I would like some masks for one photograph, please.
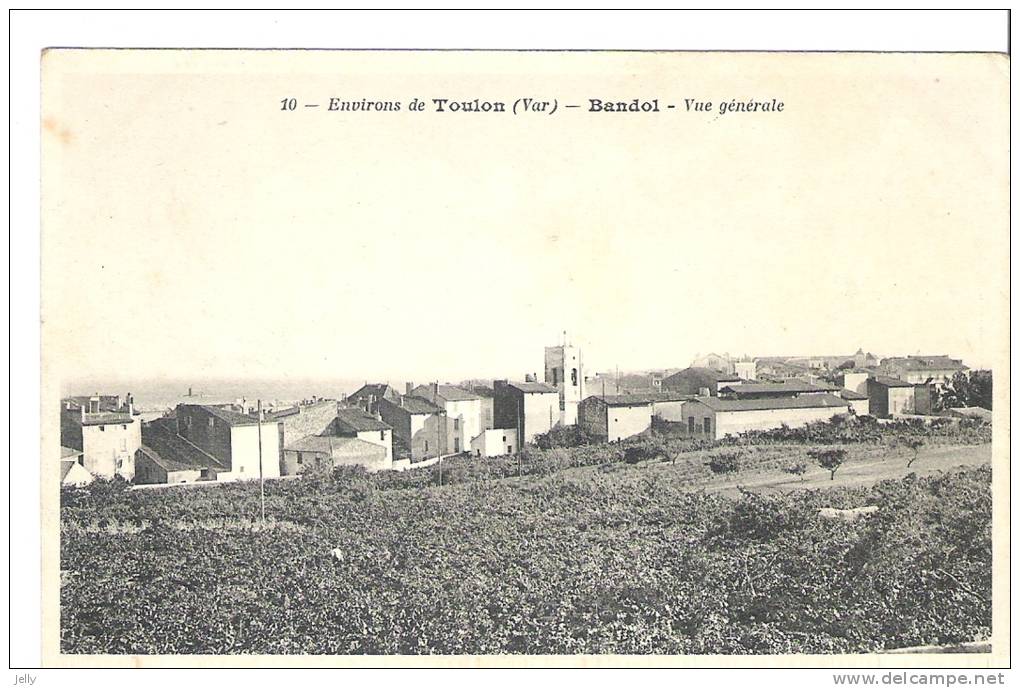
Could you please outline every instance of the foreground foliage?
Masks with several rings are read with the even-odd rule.
[[[609,472],[595,468],[500,480],[475,480],[409,489],[410,476],[340,471],[331,475],[267,483],[268,526],[259,525],[258,484],[234,484],[180,489],[127,491],[114,484],[64,491],[61,512],[61,647],[66,653],[447,653],[834,653],[963,641],[990,635],[991,611],[991,471],[987,467],[879,483],[875,487],[796,492],[774,498],[748,493],[738,500],[690,492],[679,471],[618,464]],[[819,507],[848,508],[879,505],[877,514],[854,522],[819,518]]]

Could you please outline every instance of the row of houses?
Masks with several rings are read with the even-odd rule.
[[[167,484],[283,477],[339,466],[361,466],[371,471],[408,469],[429,464],[445,456],[469,454],[478,458],[512,454],[558,425],[579,425],[590,435],[611,443],[646,433],[657,418],[690,435],[716,439],[748,431],[801,425],[843,414],[886,416],[931,412],[931,373],[949,371],[953,360],[930,356],[922,362],[899,363],[902,377],[891,377],[866,366],[848,368],[831,383],[816,377],[757,381],[741,359],[731,368],[694,366],[667,374],[663,371],[632,378],[648,388],[637,392],[624,389],[619,374],[611,387],[607,376],[585,377],[579,348],[566,343],[545,349],[545,382],[526,374],[524,381],[500,380],[460,384],[405,384],[402,393],[388,383],[367,383],[350,395],[335,399],[313,399],[259,413],[242,404],[180,403],[164,417],[143,422],[130,397],[98,395],[61,400],[61,480],[78,485],[88,476],[119,477],[141,484]]]
[[[882,358],[859,348],[855,353],[842,355],[745,357],[739,358],[711,353],[696,358],[689,367],[695,369],[706,369],[738,379],[749,380],[778,380],[796,378],[810,378],[846,370],[850,370],[897,379],[914,384],[943,385],[955,375],[968,369],[960,359],[956,359],[944,354],[899,356]]]
[[[367,384],[347,398],[314,400],[270,412],[249,412],[234,404],[178,404],[169,415],[145,422],[117,397],[98,397],[90,408],[88,399],[64,399],[61,413],[62,481],[80,485],[85,475],[112,478],[116,475],[139,484],[168,484],[284,477],[318,469],[350,465],[362,466],[370,471],[413,468],[444,456],[469,453],[478,457],[515,453],[526,443],[563,421],[560,391],[555,386],[536,382],[515,382],[498,380],[485,394],[447,384],[408,385],[403,395],[387,384]]]

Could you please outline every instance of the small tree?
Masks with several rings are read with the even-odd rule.
[[[903,442],[904,445],[913,451],[913,456],[907,461],[907,468],[911,467],[912,463],[918,459],[920,450],[924,445],[924,439],[917,437],[908,437]]]
[[[844,449],[827,449],[813,450],[809,451],[809,456],[816,460],[819,466],[830,472],[830,480],[834,480],[835,473],[842,464],[847,459],[847,451]]]

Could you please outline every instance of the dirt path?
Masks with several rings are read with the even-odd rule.
[[[973,466],[991,463],[991,443],[986,445],[938,447],[922,449],[917,459],[909,469],[906,464],[911,455],[907,453],[887,455],[879,459],[845,463],[836,473],[835,480],[830,480],[829,472],[816,466],[810,467],[801,480],[783,472],[771,472],[748,476],[723,483],[717,483],[699,488],[708,493],[718,493],[728,496],[740,497],[740,488],[760,492],[783,492],[801,489],[823,489],[835,487],[849,487],[866,486],[888,479],[901,478],[913,472],[922,477],[962,466]]]

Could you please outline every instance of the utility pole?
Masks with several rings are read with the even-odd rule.
[[[265,527],[265,499],[262,450],[262,407],[260,398],[257,402],[258,441],[259,465],[260,494],[261,506],[261,521],[264,530]]]
[[[517,447],[516,447],[518,459],[518,478],[520,479],[522,475],[522,453],[523,431],[521,425],[521,404],[523,404],[524,397],[522,392],[520,405],[515,398],[516,425],[517,435]]]

